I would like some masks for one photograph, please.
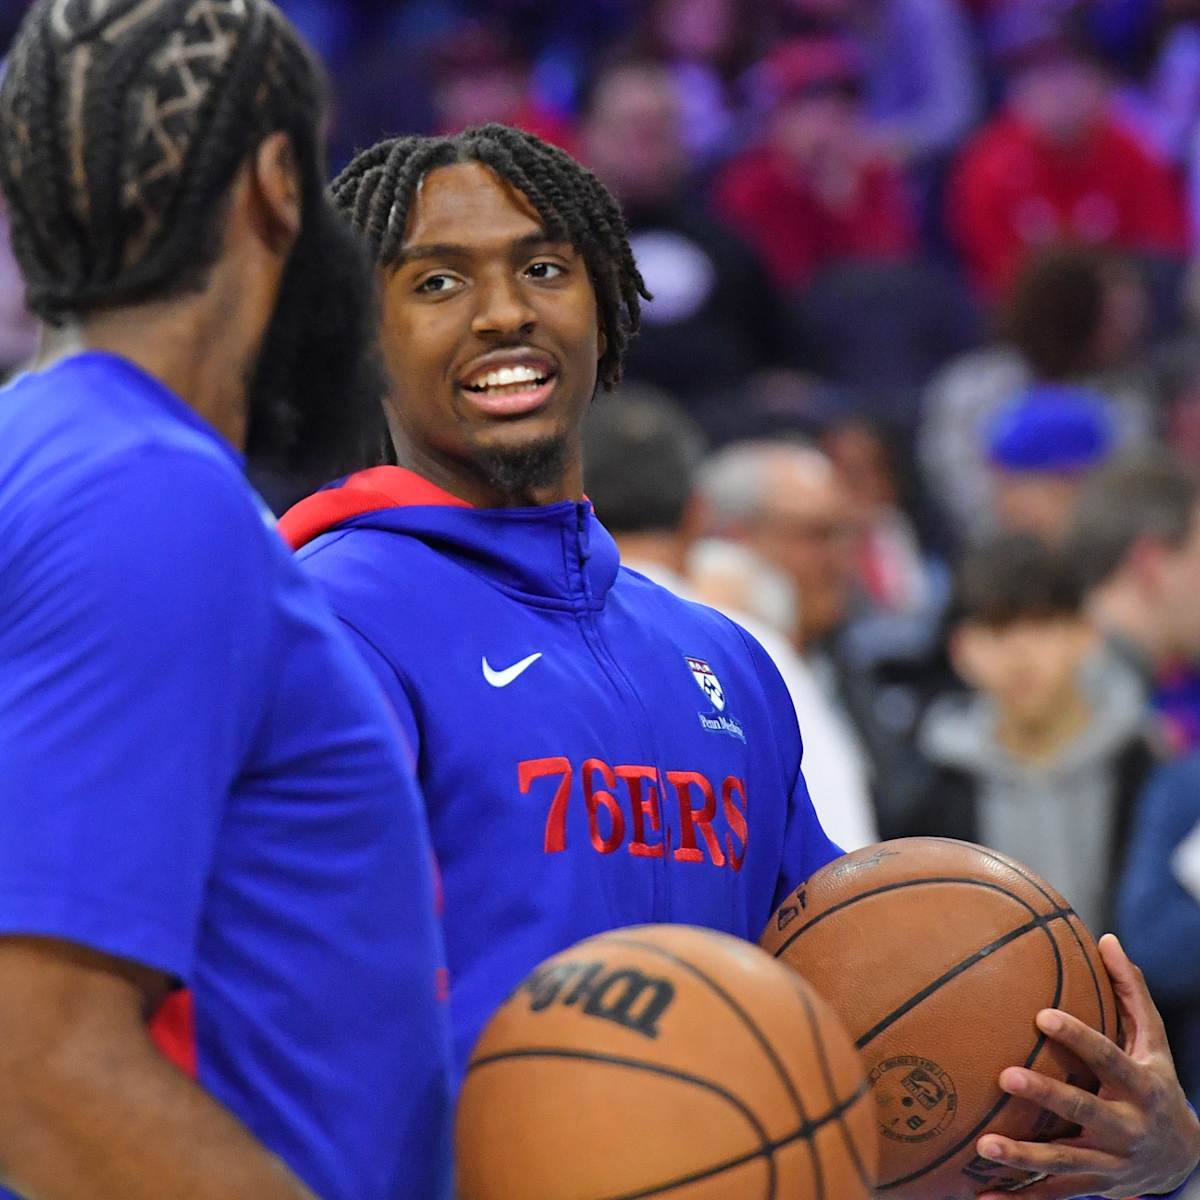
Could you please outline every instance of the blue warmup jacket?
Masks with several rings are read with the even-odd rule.
[[[288,512],[280,526],[378,677],[411,738],[443,882],[455,1058],[460,1074],[483,1024],[521,978],[545,957],[599,931],[644,922],[687,922],[755,940],[787,890],[840,853],[820,828],[801,773],[801,742],[790,697],[772,661],[748,633],[712,609],[688,602],[620,565],[616,545],[586,502],[503,510],[476,510],[401,467],[380,467],[361,473],[310,497]]]

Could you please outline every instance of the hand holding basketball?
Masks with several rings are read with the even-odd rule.
[[[1082,1059],[1102,1083],[1097,1096],[1027,1069],[1009,1068],[1000,1075],[1000,1085],[1007,1093],[1032,1101],[1083,1128],[1080,1137],[1041,1144],[1014,1141],[994,1135],[983,1136],[977,1145],[980,1155],[1016,1168],[1048,1174],[1047,1180],[1021,1191],[1025,1200],[1062,1200],[1085,1195],[1124,1197],[1150,1190],[1162,1192],[1181,1184],[1200,1159],[1200,1122],[1187,1105],[1177,1079],[1160,1016],[1151,999],[1140,970],[1128,959],[1115,936],[1107,935],[1098,944],[1118,1001],[1123,1034],[1121,1047],[1070,1015],[1047,1009],[1038,1015],[1038,1028]],[[979,1200],[1004,1200],[1005,1193],[987,1192]]]

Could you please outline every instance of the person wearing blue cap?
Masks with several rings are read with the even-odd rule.
[[[1109,460],[1116,449],[1116,437],[1105,397],[1087,389],[1039,384],[1020,393],[994,417],[985,430],[985,456],[994,476],[993,499],[997,526],[1003,531],[1030,533],[1052,544],[1061,541],[1075,508],[1078,492],[1089,473]]]

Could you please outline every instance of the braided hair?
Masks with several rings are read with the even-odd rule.
[[[382,142],[358,154],[330,186],[335,206],[364,235],[378,265],[386,267],[395,263],[403,245],[413,200],[418,184],[431,169],[461,163],[480,162],[529,199],[551,236],[571,242],[584,258],[595,291],[606,347],[598,365],[599,381],[609,390],[619,381],[625,348],[640,324],[641,298],[650,299],[630,248],[627,225],[615,199],[595,175],[561,150],[528,133],[495,123],[468,129],[454,137],[401,137]]]
[[[27,284],[27,303],[43,318],[57,325],[65,315],[200,289],[220,249],[220,221],[235,172],[264,137],[278,130],[290,133],[305,191],[318,196],[323,169],[317,138],[326,97],[323,72],[271,0],[37,0],[19,28],[0,93],[0,181],[7,199],[14,250]]]

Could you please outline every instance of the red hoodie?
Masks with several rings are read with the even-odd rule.
[[[1055,242],[1075,242],[1174,255],[1184,252],[1186,239],[1181,190],[1168,167],[1151,156],[1135,138],[1111,120],[1098,127],[1083,145],[1071,151],[1048,143],[1012,115],[1001,115],[985,126],[964,149],[949,190],[948,224],[963,252],[978,288],[991,296],[1003,295],[1030,249]]]

